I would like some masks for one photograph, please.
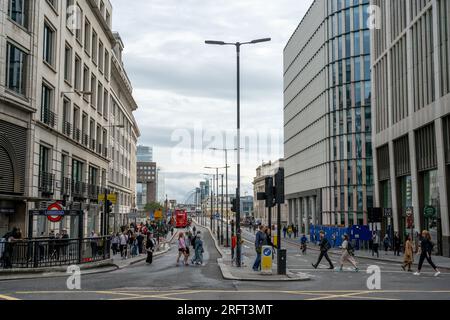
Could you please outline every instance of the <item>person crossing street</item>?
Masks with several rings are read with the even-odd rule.
[[[334,269],[334,266],[331,260],[328,255],[328,252],[331,247],[331,246],[328,240],[325,236],[325,232],[324,231],[320,231],[320,241],[319,245],[320,249],[320,254],[317,263],[312,265],[316,270],[324,256],[326,260],[327,260],[330,266],[329,269]]]
[[[354,253],[353,246],[350,244],[348,235],[346,233],[344,236],[344,240],[341,246],[342,250],[342,254],[340,260],[340,267],[337,271],[343,271],[343,267],[345,262],[348,262],[355,268],[354,271],[357,272],[359,271],[355,260],[353,257]]]

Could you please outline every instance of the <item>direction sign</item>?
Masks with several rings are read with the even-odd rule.
[[[59,203],[56,202],[48,206],[46,216],[47,214],[47,219],[51,222],[52,222],[56,223],[61,221],[65,213],[62,207]]]
[[[117,202],[117,194],[113,193],[109,194],[108,193],[107,199],[113,203],[115,205]],[[98,197],[98,201],[101,202],[105,201],[105,194],[100,194]]]
[[[156,210],[154,213],[154,219],[162,219],[163,215],[161,210]]]
[[[436,213],[436,209],[434,207],[430,206],[426,206],[424,209],[424,215],[426,218],[430,218],[434,217]]]

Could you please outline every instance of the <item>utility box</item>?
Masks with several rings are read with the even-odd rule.
[[[278,256],[277,265],[278,269],[277,271],[278,275],[286,275],[287,271],[287,250],[285,249],[281,249],[279,250],[278,251]]]

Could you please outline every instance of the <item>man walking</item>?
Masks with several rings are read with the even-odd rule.
[[[255,244],[255,248],[257,256],[253,266],[253,270],[256,272],[260,270],[261,266],[261,258],[262,248],[265,243],[267,243],[265,231],[264,233],[264,226],[260,225],[259,230],[256,235]]]
[[[331,246],[327,238],[325,238],[325,233],[324,231],[320,231],[320,241],[319,245],[320,249],[320,254],[317,263],[312,265],[316,270],[324,256],[330,265],[329,269],[334,269],[334,266],[328,255],[328,251],[331,247]]]

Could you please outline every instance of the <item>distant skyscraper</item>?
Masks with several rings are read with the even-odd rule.
[[[137,162],[153,162],[153,148],[148,146],[140,145],[138,145],[137,148]]]

